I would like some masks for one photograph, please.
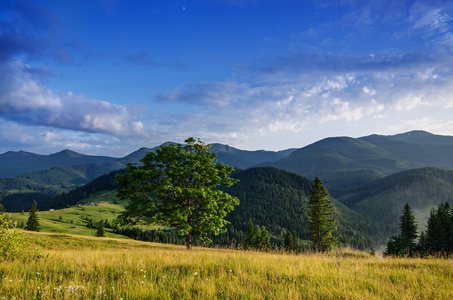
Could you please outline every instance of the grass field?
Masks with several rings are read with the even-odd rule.
[[[453,261],[441,259],[384,259],[354,252],[340,252],[334,255],[322,255],[310,254],[298,255],[252,252],[233,250],[197,248],[190,252],[179,246],[148,243],[123,239],[101,238],[45,233],[33,233],[25,232],[23,248],[32,250],[38,247],[47,257],[24,263],[20,260],[0,262],[0,299],[453,299]]]
[[[37,214],[39,218],[40,227],[42,232],[94,236],[97,230],[96,228],[88,228],[86,218],[92,219],[95,224],[102,220],[112,222],[124,208],[124,203],[114,204],[113,201],[116,200],[116,191],[110,191],[108,192],[101,192],[91,196],[83,201],[99,205],[84,204],[80,207],[73,207],[51,211],[38,211]],[[28,212],[22,212],[20,213],[8,213],[12,220],[17,222],[18,225],[22,224],[26,224],[28,217]],[[106,237],[126,238],[124,236],[118,235],[113,233],[112,229],[106,228]],[[149,229],[164,228],[163,226],[137,226],[143,229]]]

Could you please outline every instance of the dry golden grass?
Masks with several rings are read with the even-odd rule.
[[[179,246],[156,244],[127,240],[29,233],[25,238],[25,247],[33,248],[38,244],[43,253],[49,253],[49,258],[26,262],[16,261],[0,263],[1,286],[0,299],[228,299],[453,299],[453,264],[451,260],[437,259],[384,259],[350,252],[333,255],[319,255],[313,254],[291,255],[216,249],[195,248],[190,252]]]

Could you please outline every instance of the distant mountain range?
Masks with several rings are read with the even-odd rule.
[[[453,141],[453,137],[436,135],[421,130],[389,136],[373,135],[359,138],[341,137],[327,138],[302,148],[279,151],[247,151],[221,144],[213,144],[210,151],[217,153],[217,160],[246,172],[237,173],[242,182],[230,190],[244,201],[242,207],[231,214],[240,216],[241,224],[237,223],[236,228],[241,229],[248,220],[247,215],[260,212],[256,219],[271,222],[275,214],[266,215],[265,209],[277,210],[275,201],[279,201],[293,211],[286,214],[285,226],[277,224],[271,224],[274,234],[278,235],[285,230],[299,230],[300,225],[287,221],[298,215],[294,200],[289,204],[285,204],[284,197],[295,197],[298,193],[297,182],[302,182],[300,188],[306,189],[308,181],[319,175],[335,201],[337,208],[343,210],[348,224],[355,221],[351,211],[357,214],[362,225],[366,219],[376,227],[376,233],[368,233],[381,244],[388,236],[398,231],[398,218],[406,201],[413,207],[420,229],[424,229],[426,218],[433,207],[441,202],[449,201],[453,205]],[[50,155],[42,155],[25,152],[8,152],[0,155],[0,197],[4,197],[5,208],[12,207],[18,200],[28,204],[35,199],[41,201],[83,185],[104,174],[124,168],[127,163],[137,163],[147,153],[155,148],[142,148],[124,157],[118,158],[103,156],[89,156],[66,150]],[[364,235],[363,231],[357,236],[352,231],[350,236],[355,236],[355,244],[359,243],[368,245],[370,241],[360,240]],[[252,167],[274,167],[272,168],[259,168],[259,178],[247,178],[257,173]],[[266,194],[269,190],[278,191],[283,199],[278,200],[278,196]],[[292,172],[294,176],[278,172],[274,168]],[[292,186],[287,186],[282,182],[286,180],[292,182]],[[271,176],[280,176],[280,181],[276,180]],[[343,228],[344,241],[347,230]],[[83,195],[90,192],[84,189]]]
[[[327,138],[299,149],[289,149],[281,151],[247,151],[221,144],[213,144],[210,151],[217,153],[217,160],[236,168],[245,169],[254,166],[270,166],[293,172],[311,178],[319,175],[334,195],[342,189],[361,185],[394,173],[417,168],[428,167],[436,167],[444,169],[453,169],[453,137],[436,135],[423,131],[412,131],[407,133],[390,136],[372,135],[360,138],[340,137]],[[78,185],[86,183],[103,174],[123,168],[130,162],[137,163],[149,151],[155,148],[142,148],[122,158],[117,158],[106,156],[89,156],[66,150],[50,155],[41,155],[22,151],[16,152],[8,152],[0,155],[0,178],[10,177],[16,177],[30,180],[38,184],[69,184]]]

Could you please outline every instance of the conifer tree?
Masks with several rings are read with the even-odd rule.
[[[105,237],[105,233],[104,220],[100,220],[96,234],[96,237]]]
[[[36,212],[36,201],[34,201],[31,208],[29,212],[29,216],[26,225],[25,230],[34,231],[40,231],[39,219]]]
[[[415,222],[415,218],[412,212],[410,205],[406,202],[403,212],[402,216],[400,218],[400,222],[399,224],[401,232],[402,245],[405,251],[409,251],[411,254],[415,250],[416,244],[415,240],[417,239],[417,225]]]
[[[291,252],[296,252],[298,248],[297,236],[295,232],[292,233],[288,231],[285,236],[284,239],[284,246],[286,251]]]
[[[244,250],[246,250],[253,246],[253,240],[255,231],[255,227],[250,217],[247,227],[247,230],[242,242],[242,247],[243,245]]]
[[[452,227],[451,220],[451,214],[450,207],[448,203],[442,203],[438,205],[437,209],[433,209],[430,213],[427,223],[426,238],[427,251],[433,253],[449,252],[453,252],[453,250],[449,246],[451,236],[449,236]]]
[[[293,232],[292,237],[293,241],[292,242],[292,251],[296,253],[298,250],[299,249],[298,244],[298,238],[296,232]]]
[[[425,254],[428,248],[427,243],[426,235],[424,231],[421,231],[419,238],[419,240],[416,248],[418,252],[422,255],[426,255]]]
[[[400,228],[400,234],[396,235],[392,235],[387,243],[386,249],[384,253],[386,255],[413,255],[417,247],[417,245],[415,241],[417,237],[417,226],[410,206],[407,202],[401,215],[399,224]]]
[[[288,231],[285,235],[284,239],[284,243],[285,251],[292,251],[293,247],[293,237],[292,233]]]
[[[260,238],[261,234],[261,230],[260,226],[256,226],[252,241],[252,247],[256,249],[259,249]]]
[[[271,249],[270,238],[268,231],[266,230],[264,226],[263,226],[261,230],[259,231],[259,235],[257,235],[257,248],[261,251],[268,251]]]
[[[323,185],[321,179],[317,176],[313,182],[312,189],[309,194],[309,202],[308,206],[309,210],[308,230],[307,233],[317,251],[325,251],[334,247],[336,243],[336,238],[331,234],[337,229],[336,222],[334,218],[335,214],[334,208],[330,200],[327,198],[329,194]]]

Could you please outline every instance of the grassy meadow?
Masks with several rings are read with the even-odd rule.
[[[101,220],[112,222],[124,208],[125,203],[121,202],[118,204],[113,203],[116,198],[116,191],[110,191],[106,192],[98,192],[83,201],[99,205],[82,204],[80,208],[76,206],[52,211],[38,211],[37,214],[39,218],[40,227],[40,231],[43,232],[67,234],[93,236],[96,234],[97,228],[87,228],[88,221],[85,218],[92,219],[96,224]],[[28,217],[28,211],[17,213],[8,213],[12,220],[19,224],[26,224]],[[125,238],[124,236],[113,233],[113,229],[105,228],[106,237]],[[143,229],[149,229],[164,228],[164,226],[137,226]]]
[[[327,255],[313,254],[296,255],[277,253],[265,253],[224,249],[210,249],[194,247],[193,251],[186,251],[183,246],[156,244],[124,239],[88,237],[50,233],[38,233],[24,232],[23,250],[40,251],[44,258],[24,262],[20,260],[0,262],[0,299],[453,299],[453,261],[444,259],[388,258],[384,259],[350,251]]]

